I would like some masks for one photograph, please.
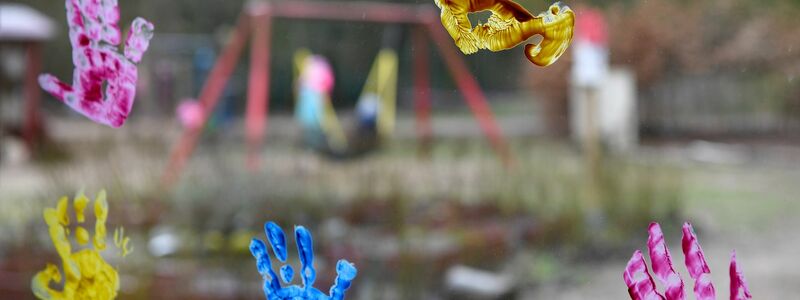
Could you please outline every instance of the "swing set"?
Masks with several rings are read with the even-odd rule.
[[[316,79],[333,81],[333,75],[329,67],[324,70],[314,69],[320,63],[314,60],[323,58],[313,56],[309,49],[300,49],[294,54],[295,102],[295,116],[307,132],[304,133],[305,144],[332,156],[341,158],[362,154],[376,147],[391,136],[394,130],[396,115],[396,105],[398,58],[396,52],[388,47],[378,52],[356,105],[355,125],[349,136],[338,118],[328,91],[317,93],[309,92],[309,88],[305,86],[311,84]]]
[[[480,127],[503,163],[508,166],[512,160],[512,155],[482,91],[453,42],[441,25],[438,12],[433,5],[416,5],[387,3],[288,1],[275,3],[254,0],[246,6],[233,34],[211,71],[199,95],[199,101],[202,107],[201,121],[204,125],[216,106],[249,38],[251,38],[250,61],[245,121],[247,152],[247,167],[253,171],[259,167],[259,152],[266,130],[269,94],[272,23],[274,18],[317,20],[329,20],[414,25],[412,41],[415,52],[413,56],[414,92],[414,105],[417,137],[425,144],[430,144],[432,133],[430,118],[430,84],[428,44],[432,40]],[[184,131],[174,148],[162,178],[165,187],[172,186],[180,176],[202,133],[202,125]],[[389,124],[394,127],[394,113]]]

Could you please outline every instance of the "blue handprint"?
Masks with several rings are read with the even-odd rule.
[[[310,232],[302,226],[295,226],[295,239],[301,264],[300,275],[303,283],[302,287],[295,285],[282,287],[273,269],[266,245],[260,240],[255,238],[251,240],[250,251],[256,259],[258,272],[264,277],[263,290],[268,300],[342,300],[346,291],[357,274],[357,270],[353,264],[343,259],[338,261],[336,270],[337,276],[334,285],[330,288],[330,297],[312,286],[316,277],[316,272],[313,267],[313,240]],[[273,222],[266,222],[265,227],[266,235],[275,255],[280,262],[285,263],[287,258],[286,240],[283,229]],[[287,264],[280,268],[280,277],[284,283],[289,284],[294,276],[294,269]]]

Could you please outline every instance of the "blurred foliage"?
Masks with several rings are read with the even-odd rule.
[[[398,235],[413,234],[429,224],[439,222],[467,225],[482,219],[523,217],[536,223],[536,229],[530,233],[530,242],[537,245],[589,245],[599,240],[607,241],[609,245],[592,245],[601,248],[621,245],[655,218],[666,224],[680,218],[682,187],[680,170],[660,164],[650,164],[624,159],[609,159],[605,161],[596,182],[591,182],[578,154],[559,144],[522,142],[516,144],[517,153],[523,153],[515,166],[507,170],[497,164],[493,155],[482,143],[474,141],[446,140],[434,145],[432,161],[417,161],[413,147],[396,146],[388,149],[389,153],[369,158],[362,164],[350,165],[316,160],[292,166],[275,161],[293,175],[267,174],[245,177],[238,168],[223,163],[214,168],[218,176],[213,179],[190,175],[175,195],[172,220],[193,227],[227,228],[240,226],[240,222],[257,222],[252,207],[263,217],[288,222],[323,220],[340,215],[361,226],[379,226]],[[599,226],[596,233],[588,229],[595,225]],[[237,224],[219,224],[233,221]]]
[[[641,229],[654,220],[667,224],[678,224],[682,219],[683,182],[680,170],[661,164],[649,164],[627,159],[608,159],[603,165],[597,181],[591,181],[578,154],[561,144],[518,142],[515,147],[520,156],[515,166],[507,170],[502,168],[486,146],[476,141],[447,140],[438,142],[434,147],[431,160],[418,161],[412,146],[394,146],[388,153],[369,158],[358,164],[312,161],[290,163],[275,161],[265,162],[281,170],[274,174],[244,175],[242,170],[222,164],[216,169],[214,178],[190,175],[174,195],[166,220],[197,235],[214,229],[230,234],[238,228],[260,228],[260,219],[269,218],[284,224],[301,223],[313,228],[326,226],[333,220],[344,221],[352,238],[340,246],[358,248],[366,276],[399,284],[404,298],[420,297],[424,291],[435,290],[440,283],[435,281],[452,264],[464,264],[491,270],[527,268],[528,265],[509,266],[509,260],[522,252],[558,253],[558,258],[551,261],[592,261],[623,254],[641,238]],[[553,266],[544,264],[525,270],[537,275],[527,280],[551,280],[543,273]],[[382,253],[396,243],[399,253],[385,258]],[[430,277],[422,278],[418,271],[425,267]],[[387,269],[395,270],[390,275],[380,272]],[[565,276],[559,273],[549,277]]]

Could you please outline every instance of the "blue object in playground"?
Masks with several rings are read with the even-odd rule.
[[[313,287],[316,276],[316,272],[313,267],[313,240],[310,232],[302,226],[295,226],[295,238],[301,265],[300,274],[303,286],[287,285],[293,280],[294,270],[290,265],[286,264],[287,254],[287,244],[283,229],[273,222],[266,222],[265,227],[266,235],[274,254],[279,261],[284,264],[280,269],[280,278],[287,286],[282,287],[277,275],[272,268],[271,260],[265,243],[257,238],[252,239],[249,250],[256,259],[257,269],[264,279],[263,290],[268,300],[299,300],[303,299],[314,300],[342,300],[346,291],[350,286],[357,274],[357,270],[353,264],[343,259],[338,261],[336,269],[337,275],[334,285],[330,289],[330,296]]]
[[[326,100],[327,95],[308,86],[299,87],[298,100],[295,116],[300,122],[303,128],[308,129],[318,129],[323,127],[324,103]]]

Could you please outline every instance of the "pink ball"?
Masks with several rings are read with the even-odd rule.
[[[193,129],[198,128],[202,125],[203,107],[201,103],[192,99],[186,99],[181,102],[176,109],[176,114],[178,119],[183,127]]]
[[[330,93],[334,85],[334,76],[330,65],[325,58],[315,55],[310,57],[303,73],[302,80],[303,84],[314,90],[326,93]]]

